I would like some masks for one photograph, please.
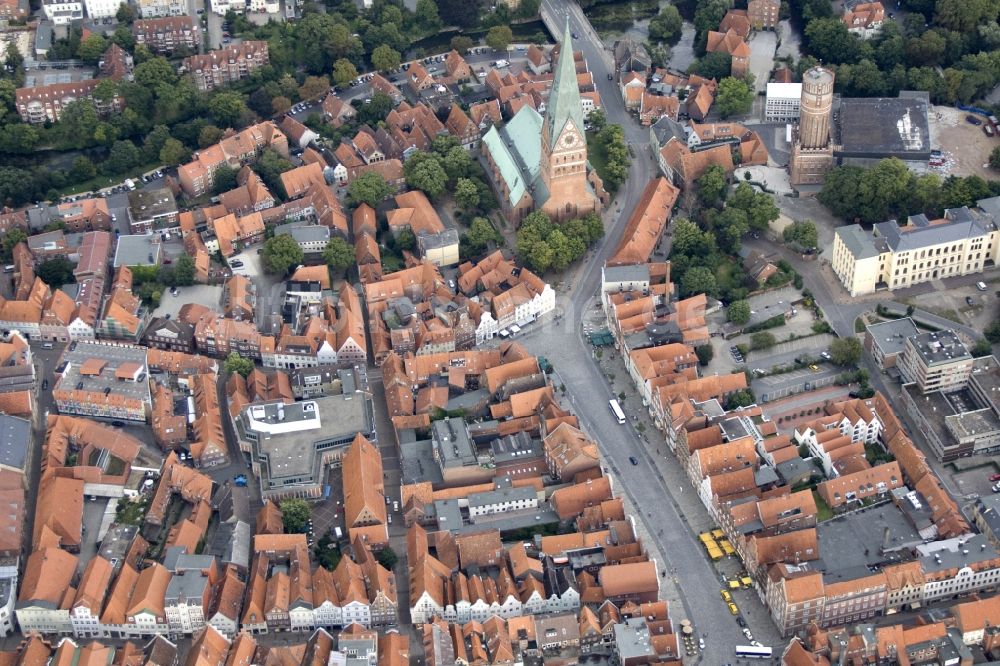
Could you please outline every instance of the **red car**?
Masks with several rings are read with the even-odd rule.
[[[1000,481],[1000,474],[994,474],[989,477],[989,481],[993,482]]]

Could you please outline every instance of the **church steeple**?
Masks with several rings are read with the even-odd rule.
[[[545,120],[546,138],[548,142],[548,148],[552,150],[570,120],[576,131],[582,134],[584,130],[584,121],[577,79],[571,30],[567,19],[546,112]]]

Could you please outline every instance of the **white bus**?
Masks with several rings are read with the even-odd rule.
[[[620,425],[626,422],[625,416],[616,399],[611,399],[609,403],[611,410],[617,419]]]
[[[757,659],[772,659],[772,648],[763,646],[762,647],[748,646],[736,646],[735,651],[737,657],[741,657]]]

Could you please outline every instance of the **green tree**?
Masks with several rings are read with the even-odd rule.
[[[710,295],[715,293],[717,286],[716,279],[711,269],[704,266],[694,266],[686,271],[681,279],[681,296],[686,297],[703,293]]]
[[[92,33],[82,40],[77,50],[77,55],[80,59],[89,64],[96,64],[107,49],[107,43],[105,39],[102,35],[96,33]]]
[[[208,105],[209,113],[218,126],[225,127],[231,127],[238,126],[245,115],[251,113],[247,107],[242,95],[232,91],[222,91],[213,96]]]
[[[0,255],[5,263],[9,263],[12,259],[13,248],[19,243],[25,241],[27,238],[25,231],[18,227],[12,227],[4,234],[0,243]]]
[[[120,140],[114,142],[105,161],[102,166],[104,172],[110,175],[122,174],[141,163],[141,152],[130,140]]]
[[[847,25],[838,17],[813,19],[806,26],[804,34],[809,53],[824,63],[839,64],[855,62],[861,49],[858,37],[849,32]]]
[[[300,99],[305,100],[309,100],[316,99],[324,95],[329,91],[330,85],[329,79],[323,75],[318,76],[307,76],[298,91]]]
[[[710,210],[706,212],[706,217],[710,220],[719,243],[720,249],[729,254],[735,256],[740,252],[743,236],[749,231],[750,227],[747,213],[736,206],[728,205],[720,212]]]
[[[728,308],[727,315],[728,321],[740,325],[745,324],[750,320],[751,314],[751,309],[748,300],[738,300],[730,304]]]
[[[753,91],[745,81],[731,77],[726,77],[719,82],[718,90],[714,105],[722,118],[728,118],[732,116],[745,115],[751,111],[754,95]]]
[[[761,331],[751,335],[750,344],[750,350],[760,350],[769,348],[774,346],[777,341],[775,337],[772,333],[765,331]]]
[[[222,164],[214,170],[213,177],[213,194],[218,195],[236,188],[238,184],[237,178],[238,170],[226,164]]]
[[[468,230],[463,239],[473,254],[478,254],[487,248],[490,242],[499,244],[502,240],[502,237],[493,226],[488,219],[481,217],[475,217],[472,221]]]
[[[81,155],[74,159],[70,174],[76,182],[81,182],[89,180],[96,176],[96,169],[92,161],[85,156]]]
[[[590,124],[593,131],[599,134],[607,125],[607,117],[603,109],[595,108],[587,115],[587,122]]]
[[[357,203],[365,203],[374,208],[391,194],[392,188],[379,173],[372,171],[364,173],[350,183],[347,190],[350,201]]]
[[[968,33],[976,31],[977,27],[997,18],[998,8],[997,3],[990,0],[937,0],[935,5],[934,22],[958,33]]]
[[[438,156],[432,153],[417,153],[406,161],[404,167],[404,173],[408,187],[420,190],[431,198],[436,198],[444,192],[448,181],[448,176]]]
[[[703,45],[707,34],[710,31],[716,30],[725,15],[732,6],[731,0],[707,0],[698,3],[693,17],[693,21],[696,31],[699,45]]]
[[[383,72],[398,68],[400,64],[400,53],[386,44],[382,44],[373,50],[371,56],[371,62],[373,67],[377,70]]]
[[[280,178],[281,174],[292,169],[293,165],[276,151],[269,148],[263,151],[254,166],[255,171],[268,187],[273,194],[282,198],[286,197],[284,186]]]
[[[726,402],[725,409],[730,410],[736,409],[742,407],[747,407],[755,403],[755,399],[751,389],[743,389],[731,395]]]
[[[380,91],[373,94],[370,102],[366,102],[358,107],[357,118],[359,123],[374,125],[384,120],[392,109],[394,105],[391,97]]]
[[[266,271],[281,276],[287,274],[291,268],[301,265],[304,257],[304,253],[299,245],[290,235],[283,234],[271,238],[265,241],[262,251],[262,255]]]
[[[130,29],[125,25],[123,24],[116,27],[110,41],[116,44],[123,49],[127,51],[132,52],[135,47],[135,41]]]
[[[703,367],[708,366],[711,361],[714,357],[714,350],[711,344],[704,344],[706,345],[701,345],[695,348],[695,352],[698,359],[699,365]]]
[[[475,209],[479,202],[479,192],[478,188],[474,182],[465,178],[460,178],[455,186],[454,196],[456,203],[465,210],[471,210]]]
[[[995,344],[1000,342],[1000,320],[996,320],[984,329],[984,335],[988,341]]]
[[[271,99],[271,111],[275,114],[283,114],[288,112],[292,105],[292,101],[288,97],[282,96],[277,96]]]
[[[970,349],[970,353],[976,358],[992,355],[992,346],[988,340],[977,340],[974,345]]]
[[[37,276],[50,287],[57,288],[63,285],[74,282],[74,264],[64,257],[56,257],[43,262],[36,267],[35,271]]]
[[[507,48],[514,38],[510,27],[505,26],[495,26],[489,29],[486,35],[485,40],[486,44],[491,48],[498,51],[507,49]]]
[[[434,0],[417,0],[414,16],[418,25],[424,30],[428,32],[432,32],[438,30],[441,26],[442,22],[439,16],[438,6]],[[458,50],[453,44],[452,48]]]
[[[815,224],[808,220],[794,222],[783,230],[783,238],[786,243],[795,243],[805,249],[818,247],[818,239],[817,230]]]
[[[216,126],[211,124],[205,126],[199,131],[198,140],[198,144],[199,148],[206,148],[219,142],[222,138],[224,134],[223,130]]]
[[[458,51],[461,55],[465,55],[474,45],[473,39],[463,35],[459,35],[452,38],[450,42],[451,49]]]
[[[354,248],[338,235],[329,240],[323,253],[323,259],[326,264],[335,271],[338,275],[342,275],[355,261],[355,255]]]
[[[416,246],[416,237],[410,229],[402,229],[393,237],[391,242],[392,246],[396,252],[412,251]]]
[[[770,223],[778,218],[780,211],[774,203],[772,196],[768,193],[755,190],[752,186],[745,182],[740,182],[737,186],[734,193],[727,200],[727,206],[737,208],[745,212],[750,228],[760,231],[766,231]]]
[[[649,36],[651,40],[671,43],[675,43],[680,37],[683,20],[676,6],[672,4],[668,4],[660,10],[658,14],[649,22]]]
[[[236,352],[231,352],[224,361],[224,368],[226,372],[230,374],[237,373],[246,378],[254,369],[254,363],[252,359],[242,357]]]
[[[704,172],[696,181],[698,196],[702,203],[709,206],[714,205],[725,198],[728,185],[725,171],[720,165],[711,165]]]
[[[173,266],[173,275],[175,286],[189,286],[194,284],[195,278],[195,264],[193,258],[187,254],[183,254],[178,257]]]
[[[294,498],[290,499],[282,500],[279,505],[282,516],[282,522],[286,533],[292,534],[299,533],[305,533],[308,529],[308,523],[311,517],[311,509],[309,504],[305,500]]]
[[[991,168],[995,169],[1000,170],[1000,146],[996,146],[998,147],[994,147],[990,154],[989,159],[989,164]]]
[[[842,366],[855,366],[860,359],[863,351],[861,342],[856,337],[850,337],[846,338],[839,338],[831,343],[829,350],[832,362],[837,365]]]
[[[116,13],[116,19],[119,23],[126,24],[131,24],[135,19],[135,10],[130,4],[122,2],[120,5]]]
[[[378,553],[377,560],[384,568],[392,571],[397,563],[398,561],[398,557],[391,547],[386,546]]]
[[[177,74],[173,67],[163,56],[150,59],[137,65],[133,71],[133,75],[135,83],[145,88],[152,90],[163,84],[173,85],[177,80]]]
[[[349,60],[345,58],[340,58],[334,62],[332,75],[334,83],[341,88],[347,88],[351,82],[358,77],[358,71],[354,64]]]
[[[524,18],[526,19],[535,17],[539,15],[541,0],[521,0],[517,10],[517,14],[520,18]]]
[[[173,138],[169,138],[165,143],[159,153],[159,159],[161,163],[167,166],[173,166],[187,162],[190,157],[191,153],[181,142]]]
[[[732,59],[730,55],[721,51],[708,53],[695,61],[689,68],[689,73],[693,74],[697,74],[705,78],[721,81],[722,79],[730,76],[732,65]]]
[[[441,163],[447,174],[450,183],[456,183],[460,179],[468,176],[472,171],[474,164],[468,151],[456,144],[445,153]]]

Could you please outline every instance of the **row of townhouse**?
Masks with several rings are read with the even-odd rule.
[[[250,633],[270,633],[288,631],[311,631],[320,627],[329,628],[356,624],[365,627],[394,625],[397,621],[397,601],[394,575],[377,561],[371,549],[359,539],[354,542],[354,558],[345,555],[333,571],[320,567],[313,572],[305,534],[258,534],[254,537],[253,558],[245,605],[241,617],[241,629]]]

